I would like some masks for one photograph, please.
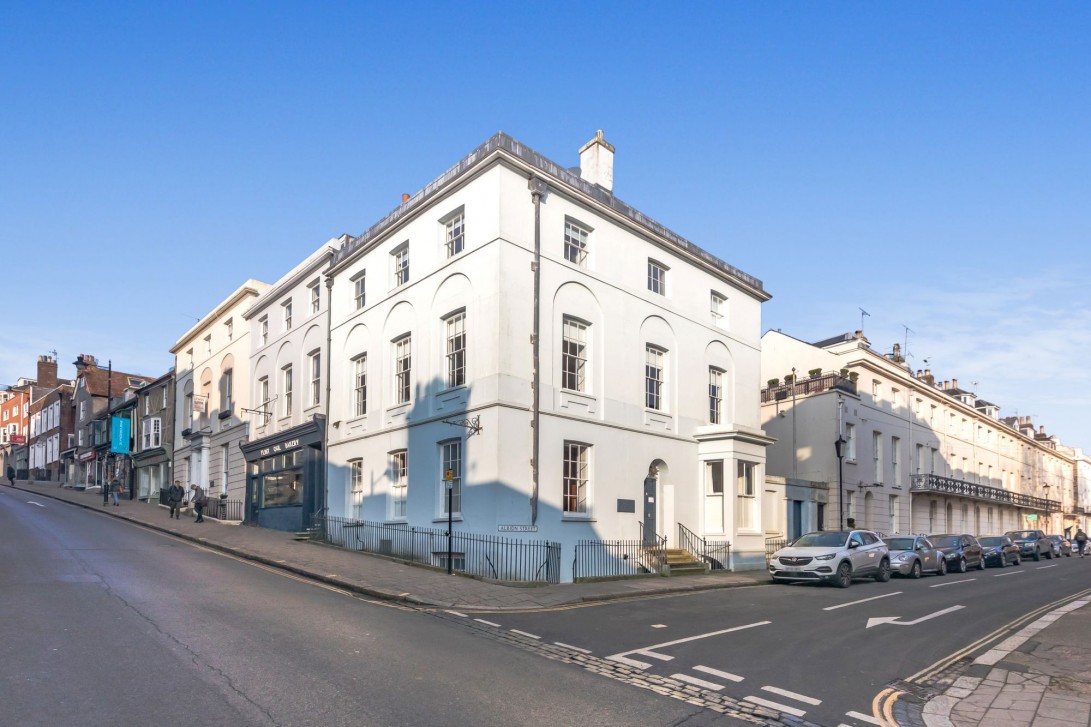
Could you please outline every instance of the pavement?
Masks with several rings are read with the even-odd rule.
[[[55,483],[16,482],[14,488],[36,496],[64,501],[157,530],[234,556],[288,571],[366,596],[416,606],[484,612],[548,609],[601,601],[717,589],[771,585],[765,571],[733,572],[665,578],[655,576],[583,583],[520,587],[500,584],[382,557],[296,539],[293,533],[221,522],[206,517],[206,523],[195,523],[192,511],[184,511],[181,520],[170,520],[166,507],[134,500],[122,500],[120,507],[103,506],[101,492],[60,487]],[[962,658],[925,678],[911,679],[888,691],[881,710],[886,724],[938,727],[969,727],[978,725],[1012,727],[1091,727],[1091,612],[1091,591],[1024,622],[984,653]]]

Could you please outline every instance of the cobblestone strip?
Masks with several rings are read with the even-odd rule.
[[[431,612],[432,616],[470,630],[481,636],[532,652],[553,660],[575,665],[587,671],[646,690],[755,724],[771,727],[821,727],[815,723],[754,704],[745,702],[667,677],[660,676],[616,662],[524,636],[506,629],[486,626],[450,614]]]

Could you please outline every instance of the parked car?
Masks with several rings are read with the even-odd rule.
[[[999,536],[983,536],[977,540],[982,547],[986,565],[995,565],[1002,568],[1009,564],[1020,565],[1021,561],[1020,549],[1011,538],[1005,535]]]
[[[889,548],[874,532],[861,530],[807,533],[788,546],[774,552],[767,567],[773,581],[810,581],[827,582],[842,588],[850,586],[853,578],[871,577],[880,582],[889,581],[891,574]]]
[[[973,535],[965,534],[937,534],[928,536],[929,540],[939,549],[943,552],[947,561],[947,570],[952,572],[965,573],[970,568],[975,567],[982,570],[986,567],[981,546]]]
[[[1053,553],[1058,557],[1062,556],[1071,557],[1072,553],[1072,546],[1071,541],[1066,538],[1062,535],[1047,535],[1046,537],[1053,542],[1054,548]]]
[[[1011,537],[1014,543],[1020,547],[1020,555],[1024,558],[1030,557],[1035,561],[1039,561],[1043,555],[1048,558],[1053,558],[1053,549],[1052,542],[1048,540],[1042,530],[1024,530],[1020,531],[1009,531],[1004,534]]]
[[[884,536],[883,541],[888,545],[892,573],[897,575],[918,578],[925,572],[931,572],[941,576],[947,573],[947,561],[943,552],[939,550],[923,535],[896,535]]]

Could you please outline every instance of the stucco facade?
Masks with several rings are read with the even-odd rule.
[[[331,395],[329,417],[329,512],[349,518],[430,526],[447,521],[444,475],[453,474],[455,528],[483,534],[519,529],[562,544],[562,569],[570,568],[575,540],[639,538],[641,523],[675,543],[679,524],[711,539],[732,540],[737,566],[762,563],[761,494],[767,442],[759,423],[760,306],[768,297],[761,282],[718,260],[617,200],[612,194],[612,150],[599,138],[598,177],[580,178],[500,133],[359,237],[344,242],[331,269]],[[741,462],[750,494],[738,498],[736,483]],[[715,376],[715,417],[709,391]]]

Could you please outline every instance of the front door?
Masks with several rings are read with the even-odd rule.
[[[790,540],[794,541],[801,537],[803,533],[802,520],[803,522],[803,501],[792,500],[792,519],[790,536]]]
[[[656,545],[657,511],[657,478],[649,477],[644,480],[644,523],[643,537],[645,545]]]

